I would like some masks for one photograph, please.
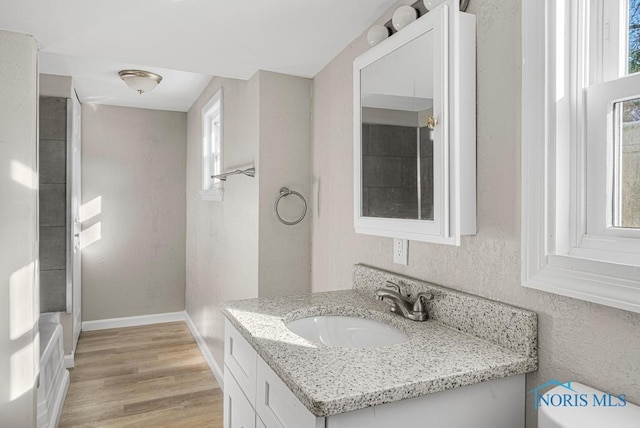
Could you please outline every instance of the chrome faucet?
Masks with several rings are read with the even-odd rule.
[[[386,281],[385,287],[378,289],[374,292],[374,296],[379,300],[389,300],[391,303],[391,311],[399,314],[408,319],[416,321],[425,321],[428,317],[426,309],[426,302],[433,300],[433,294],[428,292],[422,292],[417,294],[415,301],[411,302],[408,298],[402,295],[399,285],[390,281]]]

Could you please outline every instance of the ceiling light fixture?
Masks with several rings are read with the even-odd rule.
[[[142,70],[121,70],[118,74],[121,79],[132,89],[136,91],[140,94],[151,91],[162,81],[162,76],[154,73]]]

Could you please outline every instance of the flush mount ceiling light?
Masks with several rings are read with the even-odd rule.
[[[153,90],[162,80],[162,76],[154,73],[142,70],[121,70],[118,74],[121,79],[132,89],[136,91],[140,94]]]

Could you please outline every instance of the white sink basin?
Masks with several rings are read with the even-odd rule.
[[[407,341],[408,337],[399,329],[384,323],[364,318],[347,316],[322,315],[298,319],[287,323],[287,328],[296,334],[311,342],[324,344],[330,346],[354,348],[363,348],[394,345]]]

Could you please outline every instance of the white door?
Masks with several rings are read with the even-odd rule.
[[[70,215],[68,225],[71,233],[70,264],[69,269],[71,277],[70,287],[67,291],[67,313],[71,313],[73,318],[73,346],[74,352],[81,329],[81,246],[80,242],[81,234],[81,215],[80,211],[81,199],[81,106],[77,98],[68,99],[68,128],[70,132],[68,156],[68,190],[70,197]]]

